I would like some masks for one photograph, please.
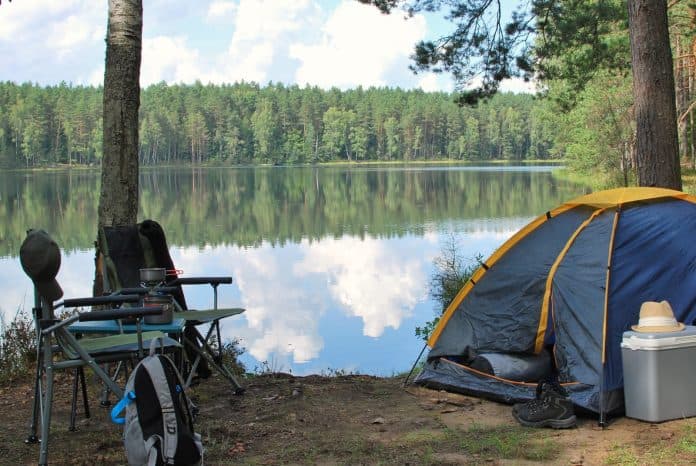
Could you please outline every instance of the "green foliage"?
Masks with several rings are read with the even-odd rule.
[[[240,376],[246,373],[246,368],[239,358],[246,350],[245,348],[241,347],[238,339],[233,339],[235,340],[225,342],[222,347],[223,360],[227,368],[234,374]]]
[[[30,369],[36,361],[37,350],[35,329],[33,324],[33,320],[21,309],[11,322],[7,323],[2,318],[3,314],[0,310],[0,347],[0,384],[7,384],[18,378],[26,377],[30,373]]]
[[[609,72],[599,72],[578,96],[576,105],[572,110],[558,119],[558,129],[555,149],[561,151],[570,168],[578,175],[594,178],[596,187],[628,186],[635,177],[636,164],[634,159],[635,131],[632,110],[633,97],[630,79],[614,75]],[[552,95],[562,84],[558,83],[550,87]]]
[[[542,0],[507,2],[493,2],[489,0],[450,1],[436,0],[359,0],[376,5],[384,13],[400,7],[409,14],[440,11],[453,25],[452,32],[434,40],[421,41],[415,46],[412,69],[416,71],[448,72],[453,76],[459,95],[458,100],[460,104],[472,105],[497,93],[501,81],[513,77],[522,77],[526,79],[566,79],[577,92],[601,68],[626,68],[630,61],[627,34],[612,34],[627,30],[627,12],[624,1],[616,0],[572,1]],[[478,82],[472,90],[471,82]]]
[[[451,236],[444,246],[439,256],[434,259],[435,270],[431,278],[430,287],[430,295],[439,305],[436,317],[432,320],[427,322],[421,327],[416,327],[415,332],[416,336],[426,341],[439,322],[441,316],[458,293],[479,267],[483,258],[480,254],[476,255],[473,262],[465,263],[460,252],[460,246],[455,238]]]
[[[344,91],[294,86],[272,85],[262,88],[255,84],[213,85],[168,85],[160,82],[141,92],[139,157],[142,166],[159,166],[180,163],[226,165],[267,164],[276,165],[328,161],[468,159],[472,160],[523,159],[531,156],[531,130],[549,132],[539,126],[550,122],[534,120],[535,108],[544,104],[526,95],[504,94],[477,108],[458,108],[451,94],[381,88],[359,89]],[[65,86],[43,88],[30,84],[0,83],[0,162],[1,166],[28,167],[100,163],[102,136],[101,88]],[[546,145],[535,145],[533,158],[542,159],[549,157]]]

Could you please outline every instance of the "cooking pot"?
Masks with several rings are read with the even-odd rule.
[[[143,320],[147,324],[168,324],[172,322],[173,318],[173,304],[171,295],[162,295],[157,294],[153,295],[146,295],[143,300],[143,307],[162,307],[163,309],[161,314],[157,315],[146,315]]]
[[[139,270],[139,274],[141,283],[150,284],[156,284],[161,283],[165,281],[166,273],[165,268],[144,268]]]

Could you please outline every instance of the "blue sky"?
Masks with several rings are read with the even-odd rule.
[[[363,5],[353,0],[144,0],[143,58],[141,72],[141,85],[145,87],[156,82],[181,83],[231,83],[243,80],[265,84],[269,82],[342,88],[380,86],[449,91],[453,88],[450,76],[425,73],[414,75],[408,68],[413,46],[418,40],[442,36],[451,25],[439,17],[418,15],[405,21],[403,14],[382,15],[374,7]],[[62,81],[75,84],[97,85],[102,82],[107,14],[107,0],[15,0],[0,7],[0,80],[19,82],[31,81],[44,85],[58,84]],[[521,90],[522,83],[509,82],[503,88],[507,90]]]

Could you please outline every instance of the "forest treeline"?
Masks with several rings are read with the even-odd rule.
[[[140,160],[143,165],[200,164],[292,164],[337,161],[395,161],[449,159],[466,160],[500,160],[547,159],[553,157],[552,145],[557,129],[555,120],[547,104],[527,94],[501,94],[476,107],[458,107],[452,94],[385,88],[342,90],[269,84],[263,87],[253,83],[238,83],[230,85],[169,85],[161,83],[142,90],[140,113]],[[43,87],[29,83],[2,82],[0,86],[0,167],[35,167],[57,165],[93,165],[100,163],[102,139],[102,88],[65,85]]]

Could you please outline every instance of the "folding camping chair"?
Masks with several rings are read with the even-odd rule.
[[[223,362],[223,346],[221,338],[220,323],[222,319],[244,313],[243,308],[218,308],[218,285],[232,283],[232,277],[179,277],[170,255],[164,232],[161,226],[153,220],[146,220],[136,225],[118,226],[105,226],[100,229],[98,237],[99,261],[103,272],[104,290],[108,292],[137,293],[150,296],[154,295],[171,294],[176,308],[176,317],[185,319],[186,325],[183,335],[183,341],[190,364],[185,384],[189,386],[197,372],[202,376],[206,372],[210,372],[207,366],[212,367],[233,385],[235,394],[242,394],[244,390],[231,371]],[[213,308],[206,310],[188,310],[181,285],[200,285],[207,284],[213,288]],[[152,268],[166,269],[168,278],[162,283],[143,286],[139,270]],[[213,348],[213,339],[217,347]]]
[[[107,362],[126,361],[143,356],[143,346],[154,339],[161,338],[162,344],[168,346],[180,346],[177,342],[161,332],[137,332],[133,334],[122,334],[96,338],[77,339],[67,328],[75,322],[101,321],[130,318],[136,320],[138,330],[143,316],[162,314],[162,307],[147,307],[116,308],[77,313],[66,319],[57,319],[54,312],[60,308],[74,308],[88,306],[119,306],[123,304],[140,302],[140,295],[107,296],[90,298],[67,299],[57,303],[64,293],[55,279],[60,266],[60,249],[47,233],[41,230],[29,230],[20,250],[21,265],[34,284],[35,304],[33,310],[37,343],[37,359],[30,431],[27,443],[37,443],[37,425],[41,422],[41,439],[39,465],[47,464],[53,393],[54,371],[60,369],[75,369],[82,382],[82,394],[87,416],[88,410],[84,380],[83,368],[88,365],[108,388],[119,397],[123,397],[123,391],[116,382],[99,364]],[[71,430],[74,430],[77,390],[77,376],[73,385],[73,398],[70,423]]]

